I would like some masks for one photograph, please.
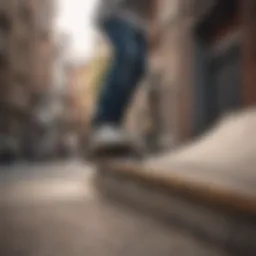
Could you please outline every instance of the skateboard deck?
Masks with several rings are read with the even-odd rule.
[[[90,160],[96,163],[100,162],[104,160],[112,161],[124,159],[137,160],[141,160],[143,157],[143,153],[140,149],[135,147],[134,145],[128,144],[123,144],[121,145],[112,145],[107,147],[103,147],[98,149],[94,151],[90,154]]]

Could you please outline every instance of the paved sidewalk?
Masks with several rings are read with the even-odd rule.
[[[187,234],[175,229],[170,230],[151,219],[116,205],[111,205],[102,200],[92,186],[90,173],[84,174],[81,170],[89,167],[84,166],[76,167],[80,170],[74,171],[76,165],[70,164],[64,172],[57,170],[54,179],[45,169],[56,169],[56,166],[46,165],[40,170],[34,169],[41,174],[37,176],[27,180],[34,167],[24,174],[27,178],[19,180],[11,179],[4,189],[1,185],[2,192],[0,196],[0,247],[0,255],[7,256],[101,256],[168,256],[172,255],[179,256],[222,256],[221,252],[211,250],[204,244]],[[71,170],[75,173],[72,179]],[[12,172],[19,172],[18,168]]]

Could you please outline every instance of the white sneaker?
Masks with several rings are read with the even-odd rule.
[[[92,135],[90,141],[90,151],[95,152],[111,148],[125,147],[131,143],[131,140],[127,134],[123,130],[118,127],[109,125],[104,125],[95,130]]]

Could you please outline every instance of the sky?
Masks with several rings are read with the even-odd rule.
[[[93,56],[94,48],[95,30],[93,26],[92,18],[93,12],[98,0],[58,0],[58,14],[56,22],[56,26],[59,31],[63,31],[68,33],[71,37],[72,46],[71,50],[73,58],[78,59],[88,59]]]

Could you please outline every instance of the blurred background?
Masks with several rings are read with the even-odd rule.
[[[95,29],[93,22],[94,10],[98,0],[7,0],[0,0],[0,84],[1,88],[0,127],[0,152],[1,160],[22,161],[42,161],[81,156],[85,150],[89,132],[89,124],[102,75],[107,67],[111,57],[111,50],[108,44]],[[251,0],[158,0],[157,22],[160,33],[157,47],[150,55],[149,71],[128,111],[126,125],[127,129],[141,136],[148,143],[148,154],[170,150],[201,134],[222,115],[229,111],[254,104],[256,100],[254,83],[255,77],[256,32],[255,27],[255,2]]]
[[[219,140],[220,144],[212,152],[210,147],[201,147],[201,151],[193,151],[197,161],[203,157],[205,164],[210,163],[205,170],[202,180],[208,180],[205,193],[195,189],[198,183],[190,188],[184,183],[185,190],[177,193],[180,184],[169,191],[162,180],[167,179],[167,172],[144,173],[148,184],[141,186],[146,192],[139,193],[141,187],[128,174],[117,178],[116,187],[114,174],[102,175],[110,190],[124,201],[128,193],[139,204],[152,203],[152,208],[146,208],[146,213],[163,209],[175,209],[167,219],[177,216],[178,223],[186,224],[170,227],[165,222],[160,224],[144,214],[140,215],[127,208],[121,210],[118,203],[108,204],[99,194],[100,183],[96,186],[92,180],[96,172],[87,161],[81,161],[86,153],[90,131],[90,122],[102,77],[111,60],[112,50],[105,38],[97,32],[93,20],[98,0],[0,0],[0,232],[0,255],[20,256],[111,255],[115,256],[126,255],[138,256],[149,255],[215,255],[255,255],[255,164],[255,139],[245,147],[252,137],[255,124],[255,113],[246,125],[230,126]],[[171,151],[193,140],[207,131],[220,118],[231,111],[254,106],[256,102],[256,0],[156,0],[157,4],[155,23],[159,35],[156,46],[149,54],[149,69],[127,113],[125,126],[133,135],[141,137],[146,144],[148,158]],[[240,198],[242,206],[250,206],[253,211],[251,215],[236,216],[238,208],[222,215],[215,215],[215,209],[209,202],[209,208],[198,207],[195,199],[186,198],[183,194],[210,194],[210,198],[220,198],[213,195],[215,179],[222,185],[227,184],[227,192],[234,184],[234,194],[228,198],[227,203],[220,199],[219,205],[228,206],[232,198],[237,206]],[[200,180],[202,172],[194,176],[178,169],[177,173],[190,177]],[[161,191],[168,191],[168,197],[163,197],[153,188],[156,183]],[[218,238],[205,244],[206,234],[213,234]],[[226,148],[222,138],[229,133],[233,134],[228,138]],[[143,175],[138,175],[138,181],[143,180]],[[238,133],[239,138],[231,142]],[[218,170],[212,174],[213,166]],[[210,150],[201,155],[205,148]],[[221,164],[227,167],[226,173]],[[170,167],[167,160],[166,167]]]

